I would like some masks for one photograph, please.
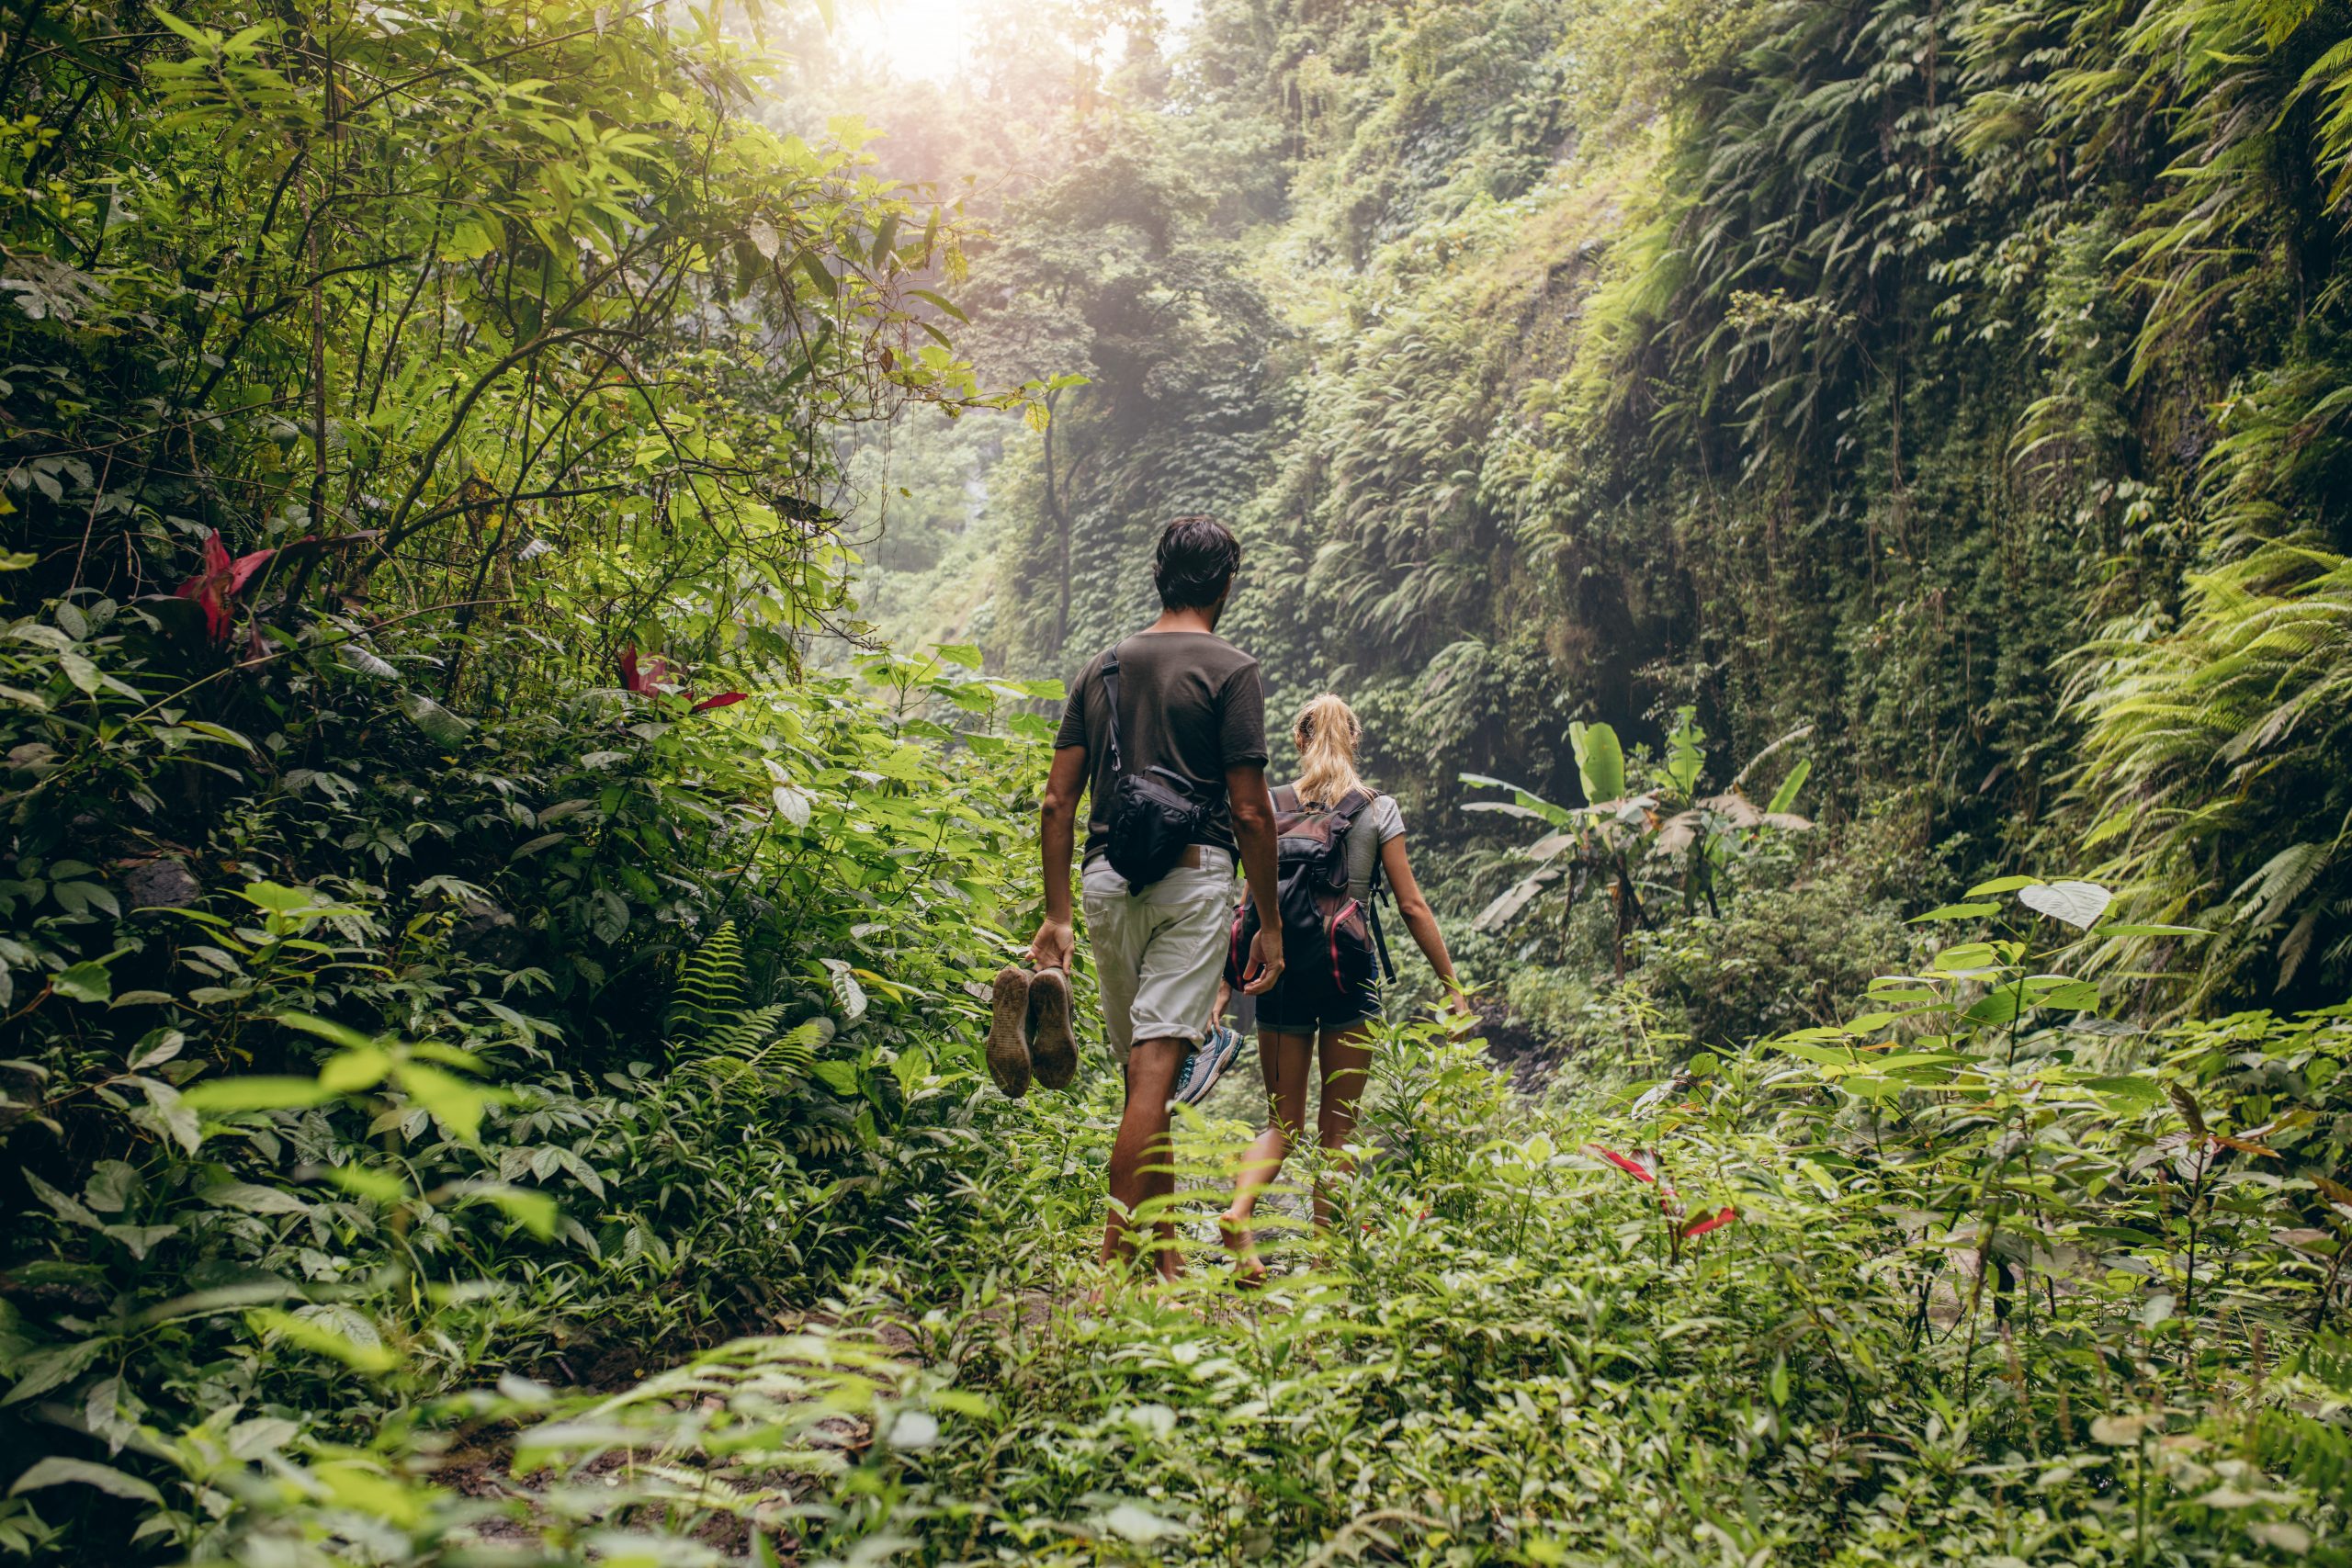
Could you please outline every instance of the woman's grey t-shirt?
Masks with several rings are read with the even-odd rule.
[[[1400,810],[1393,797],[1380,794],[1351,825],[1345,846],[1350,897],[1362,901],[1368,897],[1373,874],[1383,847],[1388,840],[1402,836],[1404,829]]]
[[[1224,790],[1227,769],[1266,762],[1262,686],[1257,660],[1211,632],[1138,633],[1115,645],[1121,669],[1118,721],[1123,762],[1128,772],[1146,776],[1156,765],[1173,773],[1211,807],[1202,841],[1233,852],[1236,847]],[[1056,749],[1084,747],[1091,804],[1082,861],[1105,853],[1114,779],[1109,758],[1110,713],[1102,680],[1102,657],[1099,654],[1075,674],[1055,743]]]

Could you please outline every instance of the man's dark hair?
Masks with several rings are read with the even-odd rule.
[[[1163,607],[1170,610],[1205,609],[1216,604],[1225,595],[1240,562],[1240,547],[1231,530],[1208,514],[1184,514],[1167,523],[1158,543],[1154,571],[1155,584]]]

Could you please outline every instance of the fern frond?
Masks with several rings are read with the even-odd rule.
[[[742,1005],[746,973],[740,933],[734,922],[729,919],[682,961],[675,993],[665,1025],[673,1039],[695,1039]]]

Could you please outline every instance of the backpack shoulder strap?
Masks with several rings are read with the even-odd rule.
[[[1288,815],[1300,814],[1302,807],[1295,786],[1291,784],[1278,785],[1270,792],[1275,811]]]
[[[1107,728],[1108,756],[1114,778],[1124,773],[1119,726],[1119,665],[1116,645],[1103,654],[1101,665],[1101,675],[1108,717]]]
[[[1351,791],[1330,809],[1334,823],[1332,831],[1334,839],[1341,839],[1353,828],[1359,817],[1371,807],[1377,797],[1367,790],[1359,788]]]

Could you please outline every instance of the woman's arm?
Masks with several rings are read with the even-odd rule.
[[[1450,1004],[1464,1018],[1474,1012],[1456,977],[1450,954],[1433,912],[1411,873],[1403,834],[1390,837],[1381,847],[1382,864],[1388,885],[1393,890],[1400,916],[1426,958],[1448,988]]]

